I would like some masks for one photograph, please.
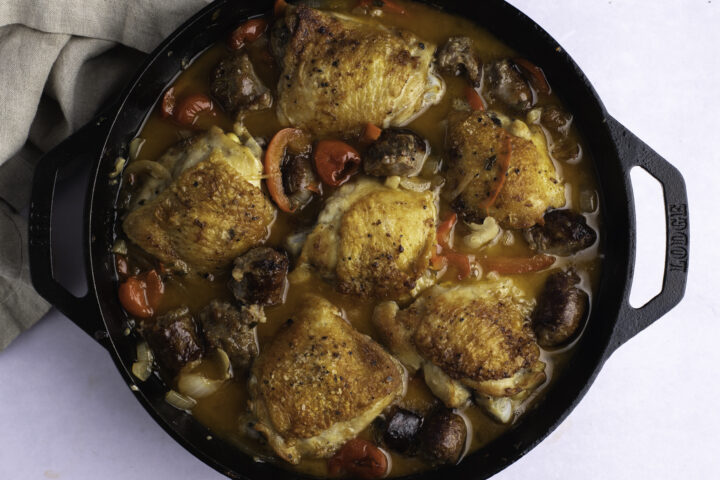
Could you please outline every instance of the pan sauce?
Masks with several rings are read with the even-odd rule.
[[[468,21],[418,4],[398,1],[408,10],[406,15],[384,14],[378,21],[403,28],[441,46],[451,36],[465,35],[471,38],[483,62],[516,57],[516,53],[485,31]],[[238,419],[246,410],[247,394],[243,376],[225,383],[215,394],[199,399],[192,411],[193,416],[219,436],[237,445],[242,450],[264,461],[274,461],[271,452],[240,433]],[[297,310],[300,299],[309,293],[319,294],[343,309],[346,318],[358,331],[377,337],[370,321],[376,300],[358,301],[357,297],[340,294],[329,283],[308,282],[289,288],[284,304],[266,308],[267,323],[257,325],[260,351],[277,330]],[[195,314],[213,299],[234,301],[227,287],[228,272],[211,278],[196,276],[172,277],[165,282],[166,289],[157,313],[161,314],[185,304]],[[447,114],[451,111],[453,99],[464,98],[465,78],[443,75],[448,89],[441,101],[407,126],[429,141],[433,155],[443,157]],[[566,182],[567,208],[581,212],[581,192],[594,192],[594,198],[598,199],[591,158],[573,124],[568,136],[581,146],[582,155],[571,163],[554,161],[559,174]],[[134,158],[155,161],[168,148],[191,133],[161,116],[156,108],[150,114],[138,137],[145,139]],[[177,94],[200,92],[209,93],[211,69],[229,52],[225,44],[216,44],[196,59],[172,82]],[[313,225],[325,200],[335,189],[325,186],[323,196],[298,213],[288,214],[279,211],[266,244],[283,248],[285,238],[292,232],[306,229]],[[493,420],[478,406],[472,404],[461,411],[472,427],[468,432],[465,454],[473,452],[503,433],[511,425],[502,425]],[[597,243],[572,257],[559,257],[553,268],[562,267],[571,260],[582,280],[580,287],[590,295],[590,307],[600,274],[601,254]],[[571,359],[575,342],[552,352],[542,351],[541,360],[545,362],[548,380],[521,405],[521,412],[536,404],[540,408],[543,394]],[[247,113],[243,123],[253,135],[268,140],[281,128],[273,109]],[[280,70],[264,61],[266,44],[259,42],[246,47],[259,78],[274,92]],[[418,372],[411,380],[407,394],[401,405],[406,409],[425,411],[435,400]],[[528,256],[533,254],[519,232],[510,232],[510,237],[484,250],[487,256]],[[401,476],[426,469],[430,466],[418,457],[407,457],[388,451],[391,457],[390,476]],[[539,295],[550,270],[512,277],[515,283],[531,297]],[[299,465],[293,466],[280,462],[283,467],[318,476],[327,476],[326,460],[303,459]],[[142,270],[154,267],[154,259],[128,241],[128,262]],[[226,131],[232,131],[233,120],[219,110],[215,118],[201,117],[198,124],[202,129],[216,124]],[[314,2],[312,6],[350,13],[356,5],[356,1],[331,0],[322,2]],[[597,233],[601,230],[596,201],[593,212],[583,211],[588,223]],[[470,231],[460,222],[455,230],[457,250],[466,251],[460,238]],[[539,98],[538,104],[562,104],[555,94]],[[445,200],[441,200],[439,218],[444,219],[451,210]],[[503,105],[488,103],[487,108],[512,115]],[[360,437],[372,439],[371,426]],[[443,281],[454,281],[449,273]],[[520,414],[515,421],[523,420]]]

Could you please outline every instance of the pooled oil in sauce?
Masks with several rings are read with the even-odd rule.
[[[404,15],[387,13],[376,19],[380,22],[410,30],[426,41],[441,45],[451,36],[465,35],[471,38],[483,62],[516,57],[516,53],[487,32],[465,19],[441,12],[421,4],[399,1],[408,12]],[[249,454],[267,461],[273,461],[272,452],[243,434],[243,418],[247,411],[246,377],[241,376],[225,383],[216,393],[199,400],[191,413],[214,432]],[[336,292],[330,284],[323,282],[291,284],[283,305],[266,308],[267,323],[258,325],[258,337],[260,349],[271,340],[279,327],[296,312],[301,299],[309,293],[320,294],[343,310],[348,321],[359,331],[374,336],[375,332],[370,321],[375,304],[372,300],[360,301],[356,298]],[[185,304],[194,315],[213,299],[232,300],[227,284],[229,273],[211,278],[192,274],[168,280],[158,314]],[[429,141],[433,156],[442,159],[444,153],[445,119],[453,107],[453,99],[464,98],[465,78],[444,76],[447,90],[441,102],[431,107],[408,126]],[[156,161],[169,146],[194,133],[162,117],[155,107],[138,136],[145,140],[136,158]],[[584,147],[580,158],[570,163],[555,161],[560,177],[566,181],[567,208],[580,212],[580,192],[597,192],[590,156]],[[173,83],[177,95],[210,91],[210,71],[228,51],[225,45],[217,44],[199,56]],[[291,215],[279,211],[266,244],[282,248],[287,234],[308,229],[313,225],[325,199],[334,190],[326,187],[323,196],[301,212]],[[461,412],[470,423],[468,454],[491,442],[510,427],[494,421],[477,406],[471,404]],[[582,278],[581,287],[589,293],[591,301],[599,279],[601,254],[597,242],[593,246],[571,257],[559,257],[553,269],[572,263]],[[547,365],[548,380],[521,406],[521,410],[540,400],[573,353],[574,343],[556,352],[543,351],[542,359]],[[278,67],[268,62],[266,36],[246,48],[262,82],[274,90],[279,74]],[[399,405],[418,412],[427,411],[437,402],[423,381],[421,373],[410,380],[408,393]],[[243,122],[253,135],[268,140],[281,128],[273,109],[248,113]],[[482,251],[489,256],[527,256],[533,254],[519,232],[513,232]],[[401,476],[426,469],[430,466],[420,459],[390,452],[392,468],[388,476]],[[538,296],[550,271],[513,276],[514,283],[532,297]],[[325,460],[303,459],[298,466],[282,465],[300,472],[320,476],[327,475]],[[313,6],[350,14],[358,1],[330,0],[323,2],[313,2]],[[231,132],[233,121],[219,110],[214,118],[200,118],[199,128],[216,125]],[[150,258],[136,246],[129,244],[129,259],[136,265],[152,265]],[[590,226],[600,232],[599,207],[584,213]],[[475,253],[464,249],[461,237],[470,231],[460,223],[455,232],[457,250]],[[553,95],[541,98],[540,104],[560,104],[559,99]],[[446,202],[441,200],[439,218],[444,219],[450,211]],[[568,135],[582,147],[583,142],[573,126]],[[441,279],[445,282],[453,280],[454,276],[451,270]],[[372,438],[371,425],[361,436],[368,439]],[[504,111],[500,105],[489,104],[487,109]]]

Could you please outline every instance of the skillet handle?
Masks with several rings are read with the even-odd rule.
[[[666,232],[666,250],[662,291],[640,308],[632,308],[629,303],[629,288],[626,293],[620,313],[620,319],[615,327],[610,346],[611,352],[657,320],[678,304],[684,295],[687,281],[689,258],[689,218],[687,193],[684,179],[679,171],[613,118],[607,117],[610,131],[617,145],[627,184],[630,185],[630,170],[636,166],[641,167],[661,183],[664,197]],[[636,239],[633,231],[631,235],[631,250],[634,256]],[[630,276],[635,266],[630,265]],[[634,205],[631,211],[634,216]]]
[[[91,286],[84,297],[76,297],[57,281],[53,271],[52,228],[53,202],[59,170],[72,162],[80,162],[91,164],[102,148],[110,121],[100,116],[79,130],[41,158],[34,173],[29,214],[29,260],[32,283],[39,294],[88,334],[104,345],[107,340],[107,335]],[[87,276],[87,265],[81,265],[82,273]],[[87,238],[81,247],[87,252]]]

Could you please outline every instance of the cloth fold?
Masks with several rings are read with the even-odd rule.
[[[113,0],[4,0],[0,5],[0,101],[0,189],[0,351],[20,333],[31,326],[50,308],[30,285],[27,257],[27,224],[23,214],[27,210],[33,170],[41,154],[49,150],[92,118],[100,106],[121,89],[149,52],[184,21],[211,0]]]

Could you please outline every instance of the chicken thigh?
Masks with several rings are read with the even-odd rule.
[[[302,5],[296,7],[288,7],[284,16],[273,25],[271,42],[273,53],[282,67],[278,90],[277,113],[282,124],[296,126],[319,136],[350,132],[369,122],[382,127],[405,125],[441,99],[445,89],[444,81],[435,71],[433,60],[436,46],[407,31],[382,25],[363,18],[321,11]]]
[[[153,185],[151,177],[144,188],[140,188],[140,197],[122,224],[128,238],[169,267],[180,270],[194,269],[199,272],[214,272],[228,266],[237,256],[264,240],[268,227],[274,219],[276,211],[259,186],[263,169],[260,160],[260,149],[251,137],[229,136],[214,126],[210,131],[171,149],[156,162],[150,162],[155,170],[164,171],[164,183]],[[238,133],[243,134],[247,132],[238,128]]]
[[[341,310],[323,298],[312,296],[307,299],[294,318],[287,321],[270,344],[265,347],[253,365],[249,382],[251,412],[257,418],[254,428],[266,437],[271,448],[283,459],[294,464],[299,463],[302,457],[328,457],[348,440],[354,438],[387,407],[404,395],[407,382],[407,375],[401,364],[369,337],[358,332],[342,318]]]
[[[530,128],[522,121],[505,119],[505,126],[497,114],[478,112],[454,112],[449,116],[448,139],[449,156],[448,160],[447,185],[452,208],[468,222],[479,223],[487,216],[494,217],[503,228],[510,229],[528,228],[541,221],[546,209],[562,207],[565,203],[565,188],[548,153],[544,136],[539,127]]]
[[[305,242],[300,259],[300,268],[308,267],[335,284],[338,291],[364,297],[399,298],[415,292],[431,281],[428,270],[429,262],[435,246],[435,227],[437,216],[434,194],[430,191],[418,192],[389,188],[375,180],[363,179],[354,183],[344,185],[329,199],[320,215],[316,226]]]
[[[512,397],[534,388],[545,379],[544,364],[539,359],[540,351],[528,321],[533,305],[510,280],[500,280],[468,283],[451,287],[438,285],[431,288],[406,309],[400,310],[394,302],[381,303],[375,310],[373,321],[383,342],[411,372],[422,369],[429,388],[449,407],[461,407],[470,399],[471,391],[492,397]]]

